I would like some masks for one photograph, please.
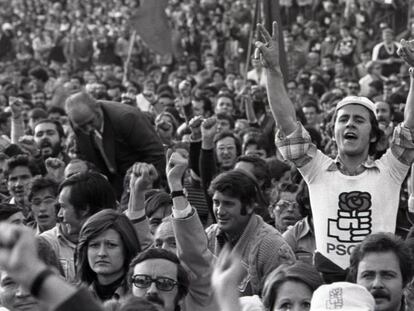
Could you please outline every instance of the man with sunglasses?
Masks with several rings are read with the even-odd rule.
[[[137,297],[141,297],[161,307],[162,311],[173,311],[180,310],[180,307],[189,290],[189,279],[186,271],[175,254],[163,249],[153,248],[141,253],[133,259],[130,265],[131,273],[132,294]]]
[[[296,199],[297,194],[300,190],[297,184],[286,183],[282,183],[278,188],[275,198],[269,208],[269,212],[271,216],[274,220],[275,228],[279,230],[282,234],[290,227],[294,226],[302,217],[301,208]]]

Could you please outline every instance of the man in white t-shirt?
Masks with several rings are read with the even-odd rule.
[[[273,37],[260,25],[259,29],[266,41],[256,43],[267,71],[268,82],[267,89],[272,111],[279,129],[276,139],[277,148],[285,158],[293,162],[298,168],[308,185],[315,230],[316,250],[315,263],[328,281],[343,280],[349,263],[349,258],[353,248],[369,234],[381,231],[395,232],[400,188],[414,158],[414,90],[413,70],[410,71],[412,78],[406,105],[404,122],[395,128],[393,139],[387,152],[380,159],[373,161],[369,156],[375,153],[377,143],[381,135],[375,115],[375,105],[366,97],[349,96],[341,100],[336,107],[334,119],[334,136],[338,149],[338,158],[332,159],[320,152],[312,142],[308,133],[296,119],[295,110],[286,92],[279,64],[279,52],[277,23],[273,24]],[[407,57],[408,53],[402,54]]]

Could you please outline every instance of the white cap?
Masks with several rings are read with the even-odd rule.
[[[4,31],[8,30],[12,30],[13,28],[13,26],[9,23],[5,23],[3,24],[2,25],[2,30]]]
[[[343,99],[337,103],[335,111],[337,111],[343,107],[347,105],[355,104],[364,106],[366,108],[371,111],[375,114],[376,113],[375,108],[375,104],[370,100],[366,97],[358,96],[348,96]]]
[[[375,300],[365,287],[356,284],[345,282],[337,282],[327,285],[322,285],[313,293],[310,311],[327,311],[331,310],[344,311],[374,311],[375,305]]]

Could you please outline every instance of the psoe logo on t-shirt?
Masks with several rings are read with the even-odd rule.
[[[328,219],[328,236],[332,238],[336,238],[337,241],[344,243],[357,243],[362,241],[365,237],[371,233],[372,222],[370,209],[372,205],[371,195],[367,192],[355,191],[350,192],[344,192],[339,195],[338,202],[338,210],[336,219]]]

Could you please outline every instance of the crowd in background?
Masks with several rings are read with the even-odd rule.
[[[141,5],[139,0],[88,1],[46,0],[13,0],[0,3],[0,221],[32,228],[36,236],[22,227],[4,227],[0,239],[0,305],[7,310],[171,310],[347,310],[408,311],[414,304],[412,253],[413,249],[414,189],[410,156],[412,136],[399,130],[410,122],[414,51],[414,2],[406,0],[279,0],[280,12],[279,33],[284,89],[279,89],[269,72],[276,67],[265,53],[277,42],[256,23],[265,23],[261,0],[169,0],[165,10],[171,32],[171,53],[159,54],[135,32],[130,19]],[[367,142],[367,160],[349,176],[363,175],[377,161],[389,157],[390,150],[406,169],[391,161],[390,179],[401,179],[395,218],[380,228],[396,228],[392,233],[371,232],[374,212],[359,209],[371,195],[353,188],[355,197],[339,196],[348,209],[339,206],[337,226],[346,225],[350,235],[351,248],[339,243],[326,251],[347,258],[346,268],[332,258],[318,257],[313,215],[317,209],[311,178],[300,169],[306,165],[295,158],[295,149],[284,151],[283,126],[277,116],[276,104],[292,103],[292,114],[308,135],[311,147],[305,156],[319,152],[334,160],[342,173],[341,146],[335,137],[339,109],[356,103],[372,112],[377,134]],[[360,134],[354,131],[345,139],[358,140]],[[378,190],[389,185],[384,177],[384,184],[370,185]]]

